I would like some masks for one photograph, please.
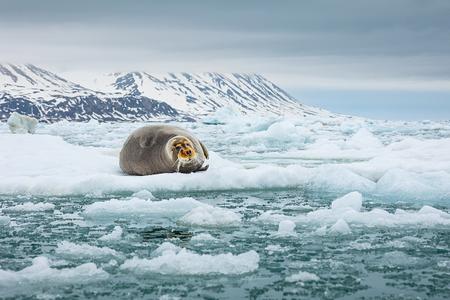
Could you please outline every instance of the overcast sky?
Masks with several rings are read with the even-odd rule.
[[[345,113],[353,113],[373,117],[420,119],[425,118],[450,118],[450,1],[399,0],[283,1],[63,1],[10,1],[0,0],[0,61],[22,63],[29,62],[69,76],[86,71],[94,73],[135,70],[154,72],[180,71],[193,72],[209,71],[259,73],[278,84],[303,102]]]

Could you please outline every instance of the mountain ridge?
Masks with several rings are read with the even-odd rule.
[[[224,107],[246,114],[252,113],[261,114],[294,114],[305,115],[330,113],[323,110],[303,105],[279,87],[261,75],[234,73],[227,74],[211,72],[201,73],[176,73],[152,74],[144,71],[122,72],[110,73],[99,78],[92,78],[92,84],[80,84],[62,77],[54,73],[30,64],[20,65],[0,64],[0,119],[5,119],[13,111],[34,116],[45,122],[52,122],[60,120],[85,121],[91,119],[102,121],[165,120],[173,119],[194,120],[209,115]]]

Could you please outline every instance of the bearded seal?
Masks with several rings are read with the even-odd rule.
[[[120,153],[120,167],[124,173],[131,175],[147,175],[163,173],[171,173],[175,172],[188,173],[207,170],[208,166],[206,163],[209,156],[207,149],[204,144],[186,130],[178,127],[166,125],[151,125],[142,127],[132,132],[125,142]]]

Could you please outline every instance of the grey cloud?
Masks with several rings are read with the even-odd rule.
[[[450,1],[421,1],[417,0],[377,1],[189,1],[10,1],[0,0],[0,56],[3,60],[24,61],[51,66],[57,70],[78,69],[92,70],[141,69],[178,71],[195,71],[256,72],[276,76],[281,79],[311,77],[341,80],[348,79],[350,85],[356,78],[371,82],[375,79],[441,81],[450,79],[450,71],[447,67],[450,61]]]

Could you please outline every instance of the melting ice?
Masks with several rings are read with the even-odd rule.
[[[10,135],[5,123],[0,125],[0,289],[5,297],[31,296],[56,298],[62,288],[67,297],[84,297],[98,293],[107,297],[157,298],[163,296],[195,298],[255,297],[270,298],[322,298],[380,296],[395,297],[399,294],[412,298],[445,298],[450,292],[448,284],[450,239],[450,122],[403,122],[377,121],[345,117],[268,118],[219,114],[203,122],[178,124],[194,132],[207,146],[211,153],[210,169],[206,172],[190,174],[164,174],[141,177],[126,176],[119,171],[118,152],[127,135],[142,123],[71,123],[39,124],[35,135]]]

